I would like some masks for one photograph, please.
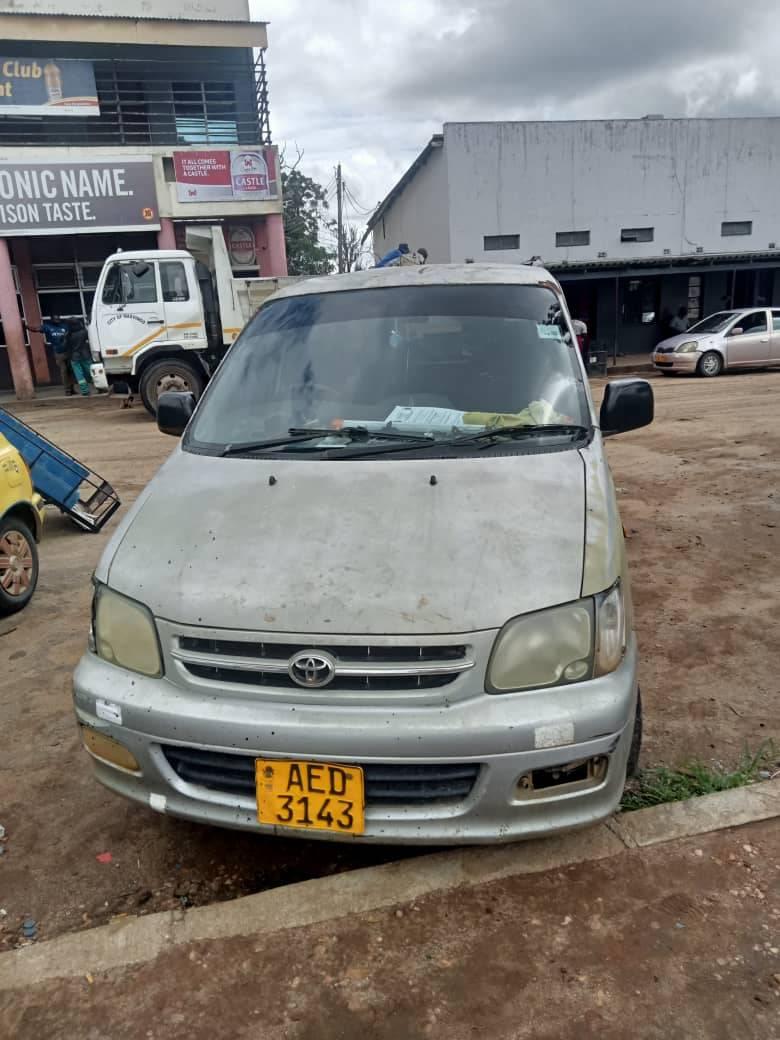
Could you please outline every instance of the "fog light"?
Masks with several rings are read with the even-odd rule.
[[[516,799],[523,800],[548,797],[585,790],[599,786],[605,782],[609,761],[607,756],[597,756],[592,758],[566,763],[559,766],[547,767],[530,771],[518,779],[515,795]]]
[[[108,736],[88,727],[81,727],[81,734],[84,747],[93,757],[112,766],[131,773],[140,774],[141,770],[137,761],[131,752],[119,742]]]

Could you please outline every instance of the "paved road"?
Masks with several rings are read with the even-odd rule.
[[[658,402],[655,426],[611,441],[609,448],[626,528],[633,576],[646,715],[646,763],[682,761],[692,755],[729,763],[768,736],[778,737],[776,648],[780,645],[780,585],[777,568],[780,492],[777,486],[779,372],[704,380],[654,380]],[[398,856],[398,851],[267,839],[183,824],[120,801],[93,783],[88,759],[79,747],[70,706],[70,674],[84,646],[89,619],[89,577],[108,536],[78,534],[63,518],[53,516],[42,547],[42,578],[35,601],[22,616],[0,623],[0,821],[9,833],[0,867],[0,949],[17,944],[22,916],[33,914],[44,937],[106,921],[112,916],[207,902]],[[64,401],[44,407],[26,406],[20,414],[110,479],[129,504],[172,448],[140,407],[120,411],[117,401]],[[111,852],[112,863],[97,862],[96,855]]]

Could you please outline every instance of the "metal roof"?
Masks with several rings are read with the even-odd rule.
[[[363,238],[364,242],[373,228],[419,170],[428,160],[433,151],[443,147],[444,139],[443,134],[435,134],[416,159],[386,196],[379,204],[367,222],[367,230]]]
[[[251,22],[248,0],[0,0],[0,15],[36,15],[48,17],[77,17],[151,21],[165,20],[199,22]]]

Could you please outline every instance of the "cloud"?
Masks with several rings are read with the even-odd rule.
[[[255,17],[270,21],[268,62],[273,139],[304,149],[303,169],[328,185],[336,162],[342,161],[346,181],[361,206],[347,209],[357,222],[383,197],[441,124],[458,120],[612,118],[661,113],[670,116],[766,115],[780,111],[780,31],[774,0],[651,0],[424,0],[283,0],[252,0]]]

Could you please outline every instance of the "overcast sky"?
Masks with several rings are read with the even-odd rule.
[[[273,139],[294,156],[296,144],[304,153],[303,170],[329,186],[336,162],[342,161],[345,181],[363,210],[351,209],[350,215],[363,224],[365,209],[374,208],[444,121],[639,117],[649,113],[695,116],[780,114],[780,27],[775,0],[555,0],[321,0],[250,0],[254,18],[269,21],[268,65]]]

